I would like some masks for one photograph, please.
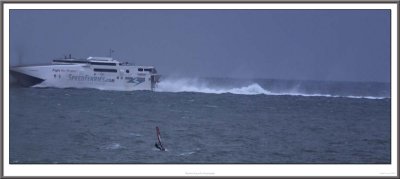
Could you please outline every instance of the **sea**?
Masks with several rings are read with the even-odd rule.
[[[222,78],[168,78],[161,81],[155,91],[112,91],[91,89],[27,88],[11,85],[9,91],[9,120],[9,153],[9,163],[14,164],[205,164],[391,164],[391,98],[390,83],[370,82],[336,82],[258,79],[253,80]],[[154,146],[157,141],[156,126],[160,129],[162,144],[167,150],[162,152]]]

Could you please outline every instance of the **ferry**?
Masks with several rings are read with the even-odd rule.
[[[86,59],[78,59],[72,58],[70,54],[68,57],[53,60],[51,64],[47,65],[27,66],[10,67],[10,73],[16,81],[18,83],[23,86],[36,87],[74,88],[91,88],[103,90],[132,91],[135,90],[155,90],[160,78],[160,76],[154,66],[139,66],[131,64],[127,62],[122,63],[110,57],[89,57]]]

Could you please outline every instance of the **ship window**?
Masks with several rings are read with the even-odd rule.
[[[126,73],[129,73],[129,70],[126,70]]]
[[[143,68],[139,68],[138,71],[142,72],[143,70]]]
[[[153,70],[151,69],[144,69],[144,71],[152,72],[151,71]]]
[[[112,72],[116,73],[118,71],[115,69],[103,69],[95,68],[94,71],[97,72]]]
[[[112,66],[116,66],[116,63],[110,63],[96,62],[92,62],[89,64],[94,65],[99,65]]]
[[[76,60],[53,60],[53,62],[69,63],[88,63],[88,61]]]

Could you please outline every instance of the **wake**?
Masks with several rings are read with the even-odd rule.
[[[260,85],[256,84],[252,84],[248,86],[233,88],[211,87],[206,82],[195,79],[184,79],[170,80],[166,79],[168,80],[164,80],[159,83],[156,91],[163,92],[197,92],[204,93],[221,94],[225,93],[240,94],[247,95],[268,94],[272,94],[272,93],[262,88]]]
[[[272,92],[262,87],[257,83],[252,83],[252,84],[235,87],[218,87],[210,85],[206,81],[197,79],[184,79],[165,79],[161,81],[158,85],[156,89],[157,92],[193,92],[215,94],[224,94],[226,93],[244,95],[285,95],[294,96],[317,97],[340,97],[366,99],[385,99],[389,97],[362,96],[350,95],[346,96],[327,94],[309,93],[311,94],[300,93],[291,91],[289,92]]]

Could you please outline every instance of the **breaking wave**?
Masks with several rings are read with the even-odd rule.
[[[258,95],[262,94],[267,95],[286,95],[295,96],[318,97],[341,97],[354,98],[377,99],[385,99],[390,97],[363,96],[351,95],[334,95],[330,94],[308,93],[300,93],[293,90],[292,89],[288,90],[283,90],[280,92],[273,92],[264,88],[257,83],[251,83],[246,85],[242,85],[234,87],[223,87],[214,85],[210,85],[207,81],[198,79],[164,79],[159,83],[156,91],[161,92],[196,92],[201,93],[222,94],[227,93],[245,95]]]
[[[164,92],[194,92],[207,93],[220,94],[224,93],[241,94],[247,95],[266,94],[271,94],[270,92],[262,88],[260,85],[256,84],[252,84],[248,86],[229,88],[215,87],[211,87],[207,82],[196,79],[178,79],[176,80],[165,80],[161,81],[158,85],[157,91]]]

